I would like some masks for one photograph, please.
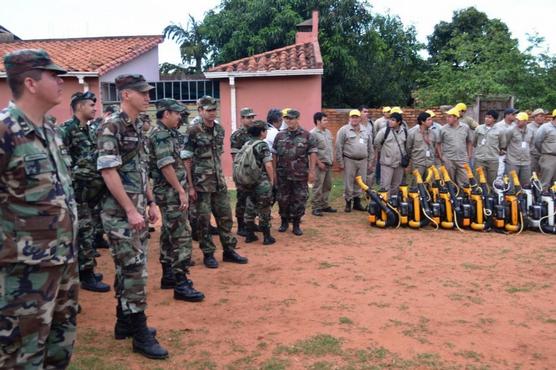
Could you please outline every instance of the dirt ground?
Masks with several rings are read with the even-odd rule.
[[[79,315],[77,344],[72,369],[376,369],[556,369],[556,237],[529,231],[518,236],[491,233],[398,229],[383,230],[368,226],[363,212],[339,213],[319,217],[306,215],[302,224],[305,234],[301,237],[273,231],[278,241],[274,246],[263,246],[260,241],[246,245],[240,237],[239,252],[250,259],[248,266],[223,263],[215,271],[202,266],[202,253],[194,241],[194,259],[197,265],[190,270],[195,286],[206,294],[205,302],[189,303],[174,301],[171,290],[159,289],[161,270],[158,261],[158,230],[152,236],[149,253],[148,310],[149,324],[158,330],[158,339],[170,352],[170,359],[163,361],[149,360],[131,352],[131,340],[114,341],[115,303],[113,293],[101,294],[82,291],[79,299],[84,311]],[[108,250],[101,250],[98,271],[105,273],[105,281],[112,282],[114,268]],[[274,213],[274,231],[279,217]]]

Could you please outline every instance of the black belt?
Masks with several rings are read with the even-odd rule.
[[[366,157],[360,158],[355,158],[348,156],[344,154],[343,157],[345,157],[352,160],[362,160],[367,159]]]

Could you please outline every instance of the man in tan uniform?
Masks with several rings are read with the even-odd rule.
[[[532,116],[533,120],[528,124],[528,128],[533,131],[533,137],[536,132],[545,121],[545,116],[546,112],[541,108],[537,108],[532,112]],[[540,169],[539,162],[540,154],[533,144],[531,147],[531,168],[532,172],[536,172],[540,176]]]
[[[465,114],[467,111],[467,105],[464,103],[457,103],[454,108],[458,110],[460,113],[461,117],[460,121],[468,126],[471,130],[475,130],[479,125],[471,116]]]
[[[504,131],[509,130],[515,126],[515,117],[519,110],[512,108],[508,108],[504,110],[503,120],[496,123],[494,127],[500,129]],[[499,162],[498,177],[502,177],[505,173],[505,153],[501,153],[503,154],[499,158]]]
[[[544,188],[547,188],[553,185],[556,180],[556,108],[552,113],[552,121],[541,126],[537,131],[534,137],[534,145],[541,155],[539,160],[541,171],[541,181]]]
[[[323,216],[323,212],[335,213],[337,210],[331,207],[328,202],[329,193],[332,187],[333,142],[332,134],[328,128],[328,119],[326,114],[322,112],[318,112],[314,114],[313,119],[315,126],[310,132],[317,140],[317,156],[315,174],[315,181],[313,186],[312,203],[312,214],[316,216]]]
[[[367,131],[371,141],[371,146],[375,135],[374,124],[369,116],[369,108],[365,105],[361,105],[358,109],[361,114],[361,122],[360,124],[362,128]],[[374,155],[372,161],[368,163],[367,170],[366,182],[368,186],[373,186],[375,182],[375,171],[376,163]]]
[[[386,106],[382,108],[382,112],[383,116],[375,120],[374,125],[374,137],[376,137],[376,135],[380,129],[386,127],[388,124],[391,108],[391,107]]]
[[[421,176],[424,178],[428,167],[433,166],[435,159],[435,148],[438,140],[437,136],[437,132],[432,130],[433,121],[431,115],[425,112],[421,112],[417,118],[417,125],[413,127],[408,131],[407,144],[407,152],[409,153],[411,160],[412,170],[418,170]],[[415,178],[411,175],[412,184],[415,184]]]
[[[373,153],[372,139],[368,132],[362,129],[360,125],[360,114],[359,110],[351,110],[349,114],[349,122],[345,125],[337,132],[336,143],[336,158],[340,167],[344,170],[344,196],[346,204],[344,212],[351,212],[353,201],[353,209],[363,211],[365,211],[360,199],[361,189],[354,186],[354,180],[356,176],[366,177],[369,163],[372,165]]]
[[[491,110],[485,114],[485,123],[481,125],[475,130],[475,134],[473,138],[474,154],[474,168],[482,167],[484,169],[487,181],[491,187],[498,174],[499,162],[499,157],[506,148],[506,137],[503,133],[503,129],[493,127],[495,122],[498,117],[498,112]]]
[[[378,132],[375,142],[375,149],[381,153],[381,178],[380,182],[381,188],[389,192],[390,195],[395,194],[398,190],[403,178],[404,170],[402,166],[402,156],[407,155],[406,143],[408,135],[407,129],[403,125],[403,116],[399,113],[391,113],[389,125]]]
[[[446,167],[451,178],[461,187],[468,182],[464,166],[464,163],[469,163],[472,153],[472,136],[471,131],[467,125],[460,123],[460,114],[457,109],[453,108],[447,112],[447,124],[443,126],[440,132],[439,149],[443,163]]]
[[[516,115],[517,123],[511,130],[506,131],[507,150],[506,153],[506,174],[513,170],[517,173],[521,185],[528,185],[531,177],[530,151],[533,143],[533,132],[527,126],[529,118],[526,112],[521,112]]]

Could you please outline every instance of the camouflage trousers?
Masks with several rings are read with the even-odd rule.
[[[94,248],[95,227],[93,219],[93,211],[87,203],[77,203],[78,219],[78,231],[77,235],[78,253],[78,261],[79,271],[93,270],[95,266],[95,246]]]
[[[92,219],[94,230],[94,234],[93,236],[95,241],[103,238],[104,232],[104,230],[102,224],[101,216],[102,207],[98,203],[92,210]]]
[[[243,189],[241,190],[247,194],[247,200],[250,205],[246,208],[245,217],[245,222],[254,222],[258,213],[259,216],[259,227],[270,227],[271,212],[272,204],[272,185],[268,179],[265,179],[260,182],[254,187],[250,189]]]
[[[248,212],[252,213],[256,212],[256,207],[254,203],[249,195],[250,189],[245,190],[238,188],[236,194],[237,194],[237,198],[235,210],[235,215],[238,220],[244,220],[247,216]]]
[[[180,204],[159,204],[162,216],[162,230],[160,238],[160,260],[161,264],[172,265],[172,270],[175,275],[182,275],[186,273],[187,261],[191,258],[192,248],[191,228],[189,224],[187,211],[180,210]]]
[[[277,186],[277,198],[279,206],[279,212],[281,217],[290,219],[301,218],[305,212],[305,208],[308,197],[308,185],[306,181],[293,181],[278,177]]]
[[[238,240],[230,233],[233,225],[232,215],[229,198],[227,190],[215,192],[197,192],[197,198],[196,202],[197,210],[197,225],[201,251],[202,249],[203,253],[214,253],[216,247],[212,239],[210,232],[210,218],[212,213],[216,220],[220,240],[224,249],[235,249]]]
[[[115,279],[114,286],[116,297],[121,304],[124,314],[143,312],[146,308],[147,257],[148,237],[148,228],[138,231],[131,229],[124,211],[119,206],[116,200],[108,195],[103,202],[103,209],[101,216],[104,229],[108,237],[111,252],[115,266]],[[146,199],[144,194],[128,194],[135,205],[144,205],[136,207],[138,211],[146,220],[147,216],[145,209]]]
[[[69,364],[76,336],[76,322],[79,282],[76,263],[53,266],[45,266],[21,264],[18,263],[0,267],[0,369],[65,369]]]

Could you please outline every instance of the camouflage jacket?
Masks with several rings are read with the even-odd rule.
[[[97,117],[88,123],[88,130],[89,136],[91,139],[95,144],[96,146],[97,138],[97,133],[98,129],[104,121],[102,117]]]
[[[132,122],[125,112],[120,112],[109,117],[100,127],[98,131],[97,146],[98,150],[97,167],[98,170],[112,168],[116,168],[120,176],[125,192],[132,194],[146,194],[147,188],[147,174],[148,168],[147,141],[142,130],[142,122],[138,119]]]
[[[81,126],[80,121],[75,117],[63,123],[61,127],[61,132],[64,145],[71,159],[72,176],[74,180],[78,179],[87,180],[91,178],[100,176],[96,168],[96,143],[91,135],[91,131],[89,125]]]
[[[272,151],[275,155],[277,176],[283,179],[294,181],[307,181],[309,169],[309,155],[318,151],[318,146],[317,141],[314,136],[304,129],[300,127],[294,131],[284,130],[279,132],[274,141]]]
[[[181,159],[180,154],[182,151],[179,140],[182,135],[175,129],[169,129],[162,123],[158,121],[149,136],[149,163],[150,175],[153,181],[153,190],[157,203],[163,204],[179,202],[178,192],[168,183],[161,170],[165,166],[171,165],[175,172],[178,180],[185,190],[187,190],[187,180],[185,167]]]
[[[186,135],[183,159],[192,159],[192,180],[196,191],[203,192],[214,192],[227,190],[225,179],[223,174],[220,156],[223,154],[223,146],[225,134],[224,128],[219,124],[215,123],[212,128],[207,127],[204,122],[193,124],[189,127]]]
[[[232,155],[234,155],[238,153],[246,142],[247,142],[252,138],[248,133],[246,128],[245,127],[241,127],[232,134],[230,138],[231,146],[231,151]]]
[[[77,250],[75,246],[75,239],[77,232],[77,213],[70,175],[61,153],[62,139],[51,123],[45,122],[43,127],[37,127],[21,112],[15,104],[10,103],[8,107],[0,111],[0,266],[15,263],[50,266],[74,262],[77,258]]]

